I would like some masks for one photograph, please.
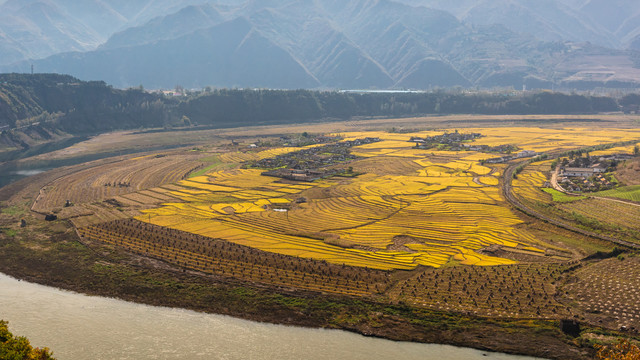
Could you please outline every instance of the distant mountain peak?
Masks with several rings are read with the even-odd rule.
[[[616,0],[626,11],[608,10],[601,13],[623,19],[611,32],[605,19],[592,20],[595,11],[608,5],[605,0],[503,0],[342,0],[101,0],[7,0],[0,8],[0,65],[31,57],[43,59],[3,66],[6,71],[25,71],[33,62],[39,70],[70,73],[83,79],[103,79],[117,86],[173,87],[178,83],[188,87],[212,86],[358,88],[429,88],[459,86],[499,87],[599,87],[640,84],[638,54],[609,48],[619,46],[640,46],[640,5],[632,0]],[[611,75],[605,78],[596,75],[603,71]]]

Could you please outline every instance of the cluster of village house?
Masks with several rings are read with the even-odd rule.
[[[485,161],[485,163],[490,164],[495,164],[507,162],[511,160],[522,158],[533,157],[537,155],[538,155],[538,153],[534,151],[530,150],[523,150],[513,155],[508,155],[500,157],[494,158],[489,159]]]
[[[483,136],[481,133],[459,133],[457,130],[453,133],[445,133],[441,135],[432,136],[423,138],[419,137],[411,137],[409,141],[415,143],[415,149],[431,149],[435,147],[442,148],[451,151],[474,151],[490,153],[512,154],[519,149],[515,145],[507,144],[493,146],[469,143]],[[500,163],[509,161],[517,158],[530,157],[537,155],[534,151],[525,150],[514,154],[491,159],[486,162],[491,163]]]
[[[409,141],[415,143],[415,148],[420,149],[430,149],[439,146],[443,146],[452,151],[464,150],[463,142],[473,141],[483,135],[479,133],[460,133],[456,130],[455,132],[421,138],[422,137],[411,137]]]
[[[331,166],[357,158],[350,153],[349,149],[354,146],[362,145],[380,141],[379,138],[366,137],[368,138],[346,141],[302,150],[258,161],[252,164],[253,167],[272,169],[263,173],[263,175],[272,176],[293,180],[302,181],[311,181],[332,176],[346,172],[346,169],[336,168],[330,168]]]
[[[565,190],[573,192],[596,191],[609,189],[615,186],[604,174],[608,171],[613,171],[618,161],[628,160],[634,157],[632,155],[624,154],[617,154],[598,157],[591,157],[585,165],[583,160],[583,167],[578,167],[572,166],[576,161],[568,163],[567,166],[560,168],[558,182]]]

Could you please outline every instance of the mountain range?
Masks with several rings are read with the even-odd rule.
[[[29,72],[32,64],[37,72],[67,73],[84,80],[101,80],[118,87],[172,88],[179,85],[189,88],[218,87],[387,89],[392,88],[430,89],[456,87],[492,87],[576,89],[611,88],[637,88],[640,83],[640,27],[640,3],[629,0],[470,0],[246,0],[142,0],[133,2],[124,0],[0,0],[0,72]]]

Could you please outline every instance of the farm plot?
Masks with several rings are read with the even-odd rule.
[[[627,239],[634,242],[640,241],[640,206],[602,199],[591,198],[575,202],[558,204],[557,208],[563,211],[562,215],[566,218],[577,222],[581,225],[590,227],[600,231],[613,233],[624,236]]]
[[[183,179],[188,173],[201,165],[196,156],[192,155],[177,154],[168,156],[151,156],[134,158],[80,171],[57,179],[44,187],[33,205],[32,210],[40,212],[50,212],[54,209],[63,207],[68,199],[75,204],[79,204],[100,201],[120,195],[129,194],[138,191]],[[144,196],[147,202],[159,204],[165,198],[150,199],[150,193],[134,197]],[[134,202],[140,202],[135,199],[129,199]]]
[[[639,202],[640,204],[640,185],[633,186],[627,186],[609,190],[599,192],[594,195],[598,196],[609,197],[617,198],[630,201]]]
[[[220,161],[227,163],[240,163],[248,161],[255,161],[274,157],[280,155],[289,153],[301,150],[305,148],[314,147],[320,145],[311,145],[306,147],[283,147],[267,149],[255,151],[241,151],[224,153],[219,155]]]
[[[599,321],[618,328],[622,326],[640,328],[640,258],[636,257],[620,258],[613,258],[586,265],[574,273],[562,288],[566,293],[566,300]]]
[[[467,312],[482,316],[515,318],[513,317],[534,318],[539,317],[558,318],[569,315],[568,309],[556,300],[557,292],[555,283],[569,264],[523,264],[511,266],[477,267],[451,267],[435,270],[428,269],[406,280],[398,282],[386,293],[392,301],[403,302],[411,305],[448,311]]]
[[[605,129],[597,127],[589,128],[583,127],[556,129],[550,129],[530,127],[520,127],[516,128],[508,127],[497,127],[493,128],[481,128],[465,129],[465,131],[481,133],[486,136],[478,139],[473,144],[495,146],[503,144],[513,144],[522,149],[543,152],[566,150],[590,146],[594,146],[606,143],[621,142],[635,140],[640,138],[640,132],[635,130],[623,129]]]
[[[80,229],[79,231],[84,241],[96,241],[124,248],[136,254],[161,260],[169,264],[211,275],[223,276],[258,282],[278,287],[293,288],[355,296],[368,296],[385,291],[390,280],[389,273],[360,267],[349,267],[267,252],[221,240],[217,240],[193,234],[144,223],[131,219],[108,222]]]
[[[342,264],[380,269],[412,269],[419,265],[438,267],[453,259],[468,265],[503,265],[516,263],[511,260],[489,256],[475,251],[492,245],[532,249],[542,254],[544,250],[531,243],[532,236],[515,228],[523,223],[506,208],[496,187],[486,187],[499,183],[491,169],[478,164],[479,155],[466,152],[437,154],[437,164],[421,150],[411,149],[412,143],[383,139],[383,141],[356,147],[357,151],[370,152],[367,158],[349,163],[356,171],[360,169],[367,173],[351,179],[336,178],[301,184],[287,183],[275,178],[261,176],[261,170],[251,169],[221,170],[172,184],[170,194],[181,199],[186,203],[168,203],[157,209],[145,210],[139,220],[209,237],[222,239],[266,251]],[[481,175],[488,184],[478,184],[473,180]],[[379,151],[388,155],[378,156],[372,153]],[[386,142],[392,152],[384,148]]]
[[[512,186],[514,194],[520,198],[530,203],[544,202],[550,202],[552,198],[550,194],[542,190],[543,185],[547,182],[549,172],[551,171],[551,161],[545,161],[527,165],[521,173],[517,174],[517,177],[512,180]]]
[[[360,176],[349,178],[336,177],[309,183],[295,183],[261,175],[262,169],[230,169],[213,171],[154,190],[180,200],[164,202],[162,207],[145,210],[138,220],[252,247],[264,251],[342,264],[380,269],[412,269],[420,265],[439,267],[453,260],[468,265],[508,265],[515,261],[489,256],[479,250],[493,246],[524,250],[543,256],[547,250],[544,239],[537,239],[527,231],[522,221],[506,207],[498,188],[502,165],[482,166],[479,161],[497,156],[473,151],[417,150],[408,138],[436,135],[442,132],[426,131],[412,134],[393,134],[382,132],[357,132],[341,134],[346,141],[364,137],[378,137],[381,141],[353,147],[351,152],[362,157],[340,166],[351,166]],[[593,129],[490,128],[464,130],[484,134],[474,142],[492,146],[512,144],[522,149],[539,151],[562,150],[640,137],[640,132],[612,129],[597,131]],[[528,202],[550,202],[551,196],[539,189],[546,182],[551,161],[528,165],[513,183],[515,193]],[[220,159],[225,162],[254,161],[298,150],[298,148],[275,148],[252,152],[220,154]]]

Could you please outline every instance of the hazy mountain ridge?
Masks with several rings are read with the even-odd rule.
[[[313,88],[319,86],[318,82],[285,51],[272,43],[253,28],[251,24],[243,17],[206,29],[199,30],[182,37],[136,46],[95,51],[84,53],[68,53],[54,56],[44,60],[50,72],[69,73],[84,79],[103,79],[109,83],[124,87],[142,85],[152,88],[172,87],[182,83],[191,87],[203,87],[212,84],[229,87],[245,86],[286,88],[305,87]],[[36,62],[38,68],[44,67],[41,62]],[[263,54],[256,59],[256,53]]]
[[[201,29],[207,28],[221,23],[224,19],[222,15],[215,6],[208,4],[190,5],[180,10],[176,13],[163,17],[157,17],[151,20],[142,27],[132,27],[114,34],[103,44],[98,48],[103,49],[110,49],[127,46],[139,45],[160,40],[172,39],[192,32]]]
[[[633,0],[543,0],[536,1],[524,0],[460,0],[456,1],[442,0],[396,0],[410,5],[430,7],[450,12],[462,21],[474,25],[484,25],[501,24],[513,31],[534,35],[540,40],[551,41],[574,41],[589,42],[602,46],[623,49],[628,48],[634,37],[640,33],[640,3]]]
[[[534,37],[513,29],[515,25],[543,28],[550,39],[560,39],[564,33],[579,38],[585,33],[598,35],[605,25],[585,21],[579,14],[582,8],[592,9],[595,0],[583,4],[570,0],[536,2],[537,7],[524,0],[463,1],[449,6],[456,16],[448,12],[415,5],[426,3],[442,8],[448,7],[444,1],[397,0],[313,0],[225,1],[225,5],[210,3],[192,5],[192,1],[146,0],[142,3],[129,4],[123,0],[94,1],[97,4],[108,4],[112,14],[119,14],[123,21],[137,21],[165,9],[166,14],[113,34],[94,51],[59,54],[45,59],[1,67],[5,71],[27,71],[33,62],[37,71],[69,73],[84,79],[104,80],[119,87],[138,86],[171,88],[179,84],[187,87],[220,86],[283,88],[423,88],[462,86],[550,88],[555,86],[577,88],[616,86],[635,87],[640,83],[640,72],[636,68],[636,53],[583,44],[560,42],[542,42]],[[6,45],[0,25],[0,48],[11,54],[11,46]],[[50,2],[67,3],[71,0],[30,0],[34,3]],[[601,36],[602,42],[616,41],[607,34]],[[510,19],[511,25],[492,25]],[[2,8],[18,0],[9,0]]]
[[[30,58],[41,58],[63,52],[93,50],[106,41],[112,34],[123,29],[140,25],[155,17],[170,14],[188,5],[201,3],[203,0],[139,0],[135,1],[115,0],[8,0],[0,2],[0,33],[5,35],[0,38],[0,48],[5,48],[7,52],[0,52],[0,65]]]

